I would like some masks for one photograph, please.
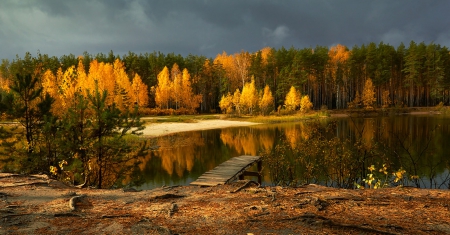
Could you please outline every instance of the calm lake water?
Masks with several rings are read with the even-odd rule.
[[[241,127],[189,132],[160,137],[152,140],[160,148],[150,152],[140,165],[140,172],[136,172],[131,183],[141,189],[151,189],[157,187],[175,185],[187,185],[204,173],[233,157],[243,155],[259,155],[264,151],[269,151],[282,141],[293,146],[299,141],[303,141],[308,134],[304,125],[308,125],[308,121],[277,124],[265,124],[247,127]],[[447,180],[450,157],[450,117],[439,115],[405,115],[401,116],[364,118],[352,118],[324,119],[320,120],[322,125],[335,121],[337,126],[333,134],[343,140],[347,139],[351,141],[361,139],[369,145],[386,150],[385,159],[372,159],[380,165],[385,161],[392,162],[392,167],[396,169],[402,165],[412,168],[412,161],[414,162],[415,170],[422,178],[421,187],[430,187],[430,183],[434,187]],[[263,165],[263,184],[272,185],[269,170]],[[434,181],[429,182],[429,176],[433,177]],[[440,188],[448,188],[444,184]]]

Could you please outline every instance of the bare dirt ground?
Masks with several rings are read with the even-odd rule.
[[[271,187],[259,187],[255,184],[239,181],[229,185],[202,188],[192,186],[164,187],[146,191],[93,189],[81,189],[67,186],[44,175],[34,175],[30,176],[6,174],[0,175],[0,234],[450,234],[450,192],[446,190],[433,190],[409,188],[392,188],[373,190],[350,190],[329,188],[315,185],[293,188]]]
[[[154,137],[166,135],[181,132],[194,131],[201,130],[216,129],[230,127],[246,126],[255,125],[259,124],[259,123],[240,121],[222,120],[216,119],[218,120],[197,120],[192,123],[180,123],[176,122],[170,123],[172,122],[164,123],[155,123],[147,124],[145,129],[143,131],[144,136]]]

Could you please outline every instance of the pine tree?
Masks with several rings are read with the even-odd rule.
[[[42,166],[42,159],[32,159],[36,157],[38,153],[35,152],[41,128],[44,122],[44,118],[51,115],[50,111],[51,106],[54,101],[48,94],[42,95],[43,88],[38,86],[38,79],[29,75],[22,76],[17,74],[16,79],[10,88],[14,97],[11,104],[9,102],[9,114],[16,118],[24,128],[25,135],[27,144],[26,149],[27,160],[32,161],[34,160],[35,166]]]
[[[103,182],[106,177],[112,177],[116,180],[120,172],[115,172],[114,164],[129,161],[134,156],[130,155],[132,148],[123,138],[131,129],[131,134],[137,134],[144,128],[137,115],[137,108],[132,113],[128,112],[121,112],[114,104],[110,105],[106,105],[107,91],[102,92],[97,88],[93,91],[88,91],[89,108],[92,113],[90,127],[88,130],[91,142],[92,150],[91,148],[92,155],[91,162],[94,162],[96,170],[94,173],[94,178],[99,189],[103,187]]]

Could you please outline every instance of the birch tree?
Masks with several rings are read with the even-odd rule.
[[[290,90],[286,96],[284,104],[285,104],[286,108],[286,110],[291,111],[295,111],[296,109],[300,104],[300,95],[297,91],[294,86],[291,86]]]
[[[169,104],[170,96],[171,86],[169,78],[169,71],[167,67],[163,67],[165,68],[158,74],[157,79],[158,84],[155,90],[155,101],[157,105],[161,108],[169,109]]]
[[[270,111],[274,109],[274,99],[271,91],[269,86],[267,84],[264,89],[263,95],[259,101],[259,106],[263,115],[266,115],[270,113]]]

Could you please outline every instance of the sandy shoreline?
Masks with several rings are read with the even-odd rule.
[[[251,122],[243,121],[237,121],[217,119],[213,119],[211,120],[195,120],[195,122],[188,123],[178,122],[170,122],[154,123],[150,123],[146,124],[146,128],[142,131],[144,136],[151,137],[156,137],[175,133],[193,131],[215,129],[231,127],[248,126],[262,124],[260,123]],[[439,113],[427,111],[414,111],[409,113],[411,115],[430,115],[437,114]],[[349,114],[345,113],[338,113],[336,114],[331,114],[331,117],[340,118],[349,117]]]
[[[199,120],[195,122],[191,123],[180,123],[176,122],[172,123],[171,122],[165,123],[154,123],[146,124],[146,128],[142,131],[144,136],[153,137],[161,136],[176,133],[182,132],[203,130],[216,129],[224,128],[229,127],[248,126],[260,124],[260,123],[242,121],[220,120]]]

